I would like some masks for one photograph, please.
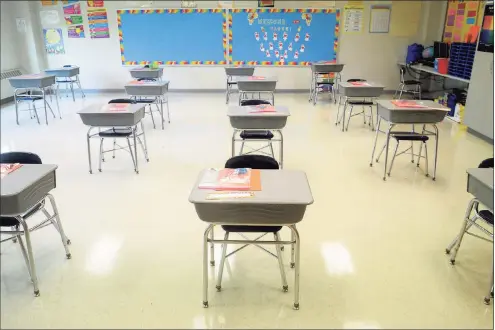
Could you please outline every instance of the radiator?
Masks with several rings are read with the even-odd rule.
[[[8,78],[9,78],[22,75],[22,73],[20,69],[10,69],[12,70],[7,70],[3,71],[0,73],[1,79],[1,88],[0,95],[1,99],[5,99],[13,96],[13,90],[9,83]]]

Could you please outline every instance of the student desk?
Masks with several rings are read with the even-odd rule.
[[[131,133],[130,138],[133,138],[134,154],[133,156],[131,145],[128,138],[128,147],[135,166],[136,173],[139,173],[137,151],[137,141],[139,140],[147,159],[147,148],[144,127],[142,120],[145,114],[145,104],[129,104],[129,107],[123,111],[114,111],[116,112],[107,111],[107,105],[91,105],[78,112],[81,118],[82,122],[90,127],[87,133],[87,143],[89,167],[89,172],[92,173],[92,167],[90,147],[90,138],[100,138],[100,166],[99,170],[101,171],[101,163],[103,151],[102,146],[103,139],[100,135],[101,128],[106,128],[110,127],[118,133],[118,129],[130,129]],[[138,134],[137,125],[141,123],[141,132]],[[98,128],[98,132],[93,134],[90,133],[94,128]],[[143,137],[144,147],[141,143],[140,138],[141,134]],[[115,149],[116,144],[114,140],[114,149],[111,151],[119,150],[124,148]],[[123,135],[122,137],[127,137]]]
[[[261,98],[261,94],[264,93],[271,95],[271,102],[274,106],[274,94],[276,86],[278,79],[275,77],[258,77],[252,76],[248,77],[244,76],[239,76],[241,77],[236,77],[239,93],[239,106],[243,100],[247,100],[247,93],[258,93],[259,100]]]
[[[237,134],[243,130],[268,130],[279,133],[278,134],[280,138],[269,140],[272,141],[280,142],[280,167],[283,168],[283,137],[282,130],[285,126],[290,113],[289,108],[282,106],[274,106],[276,112],[252,112],[260,109],[256,106],[229,106],[227,113],[231,124],[234,129],[232,140],[232,157],[235,156],[235,142],[242,141],[244,142],[244,140],[237,138]],[[265,140],[251,139],[248,141],[267,141]]]
[[[56,179],[55,172],[58,167],[57,165],[41,164],[23,164],[21,167],[8,174],[4,177],[0,179],[1,193],[1,215],[12,217],[25,214],[46,196],[52,190],[56,187]]]
[[[9,82],[14,89],[14,98],[16,113],[16,121],[19,126],[19,115],[18,102],[25,101],[33,101],[34,112],[39,123],[38,115],[34,105],[34,101],[42,99],[44,103],[44,107],[46,124],[48,125],[47,105],[55,119],[55,115],[51,107],[47,102],[46,97],[46,89],[52,87],[55,83],[55,75],[43,73],[39,73],[37,74],[28,74],[15,77],[9,78]],[[56,102],[60,119],[61,117],[57,94],[56,97]]]
[[[56,75],[57,90],[57,94],[60,84],[69,85],[73,97],[73,101],[75,101],[74,89],[73,84],[76,83],[83,97],[86,97],[82,89],[79,78],[80,68],[76,66],[63,66],[65,67],[44,70],[47,74]]]
[[[189,196],[189,202],[193,203],[199,218],[210,224],[204,232],[203,247],[203,306],[208,308],[208,243],[216,244],[225,242],[236,244],[255,243],[259,241],[230,240],[215,240],[213,236],[209,239],[210,233],[215,225],[252,225],[261,226],[266,225],[287,226],[292,231],[294,239],[290,241],[262,241],[267,244],[295,244],[294,308],[299,309],[300,242],[299,234],[295,226],[302,220],[307,206],[313,203],[312,194],[305,172],[296,170],[260,170],[261,191],[255,191],[253,197],[247,198],[212,200],[208,200],[206,196],[215,191],[206,189],[199,189],[198,186],[203,176],[204,170],[199,176]]]
[[[493,197],[494,189],[494,170],[491,168],[473,168],[467,170],[467,191],[493,212],[494,201]]]
[[[432,75],[439,76],[445,78],[459,81],[468,84],[470,83],[470,80],[462,78],[447,74],[443,74],[438,72],[432,67],[426,65],[420,64],[408,65],[404,62],[398,62],[398,66],[403,67],[409,67],[417,71],[428,73]]]
[[[255,68],[253,67],[226,67],[225,70],[227,78],[226,83],[226,104],[228,104],[230,96],[231,93],[232,95],[232,89],[234,85],[237,85],[237,81],[236,78],[242,76],[252,76],[254,73]]]
[[[130,73],[132,78],[139,79],[155,79],[160,80],[163,75],[163,68],[159,68],[155,69],[151,68],[134,68],[129,70]]]
[[[310,89],[309,101],[313,101],[313,105],[315,105],[317,101],[317,95],[323,91],[323,86],[327,85],[331,85],[332,87],[330,91],[335,103],[336,101],[336,96],[335,89],[338,88],[338,85],[341,80],[341,76],[340,73],[343,69],[345,64],[339,63],[316,62],[311,65],[312,77]],[[327,82],[326,83],[325,79],[330,79],[323,76],[334,73],[335,75],[333,79],[333,83]]]
[[[139,81],[135,80],[127,83],[125,86],[126,93],[132,98],[136,100],[136,102],[141,103],[149,104],[150,108],[150,113],[153,123],[154,129],[156,127],[153,115],[153,111],[151,108],[151,104],[155,104],[161,117],[162,129],[164,129],[164,121],[163,104],[166,103],[168,120],[170,124],[170,116],[167,92],[168,94],[169,81],[149,81],[143,80]]]
[[[358,106],[359,105],[363,106],[363,110],[362,114],[366,116],[364,112],[364,106],[370,106],[370,121],[372,129],[373,127],[373,113],[372,109],[373,103],[372,101],[366,102],[362,100],[368,98],[372,99],[379,97],[383,92],[385,86],[374,82],[365,81],[360,83],[363,85],[354,84],[350,82],[340,82],[338,90],[340,95],[344,97],[345,101],[343,107],[342,117],[339,119],[341,101],[339,100],[338,111],[336,121],[336,126],[342,120],[342,131],[344,131],[346,112],[348,106],[350,105],[350,111],[346,129],[347,131],[351,117],[362,113],[352,114],[353,106]],[[351,101],[356,98],[360,101]]]
[[[422,133],[424,135],[431,135],[435,136],[435,154],[433,180],[436,180],[436,173],[438,150],[438,129],[436,124],[442,121],[450,109],[439,104],[433,101],[424,100],[419,103],[429,108],[413,108],[399,107],[395,105],[389,100],[376,100],[378,120],[376,127],[376,133],[371,157],[370,166],[373,166],[373,159],[375,152],[378,135],[380,131],[380,124],[382,119],[388,122],[388,129],[385,131],[386,139],[384,147],[385,151],[385,159],[383,180],[386,181],[386,174],[387,166],[390,135],[395,132],[391,130],[398,124],[412,124],[413,128],[415,124],[423,124]],[[426,125],[431,125],[435,131],[433,132],[426,130]]]

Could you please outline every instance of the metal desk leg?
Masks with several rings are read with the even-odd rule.
[[[60,218],[60,217],[57,206],[56,205],[54,197],[50,194],[46,194],[49,199],[54,213],[55,221],[57,225],[56,227],[60,233],[63,244],[66,254],[67,259],[71,259],[71,254],[69,249],[68,246],[71,242],[70,241],[65,234]]]
[[[81,92],[83,98],[85,98],[85,95],[83,90],[81,86],[80,80],[79,79],[79,75],[76,75],[76,82]]]
[[[140,126],[141,124],[141,129],[143,137],[143,143],[142,145],[144,154],[147,161],[148,163],[149,161],[149,159],[147,145],[145,134],[144,125],[142,120],[141,119]],[[143,145],[144,143],[144,147]]]
[[[231,153],[231,157],[234,157],[235,155],[235,143],[236,129],[234,129],[233,132],[232,138]]]
[[[28,227],[24,220],[19,216],[15,217],[23,227],[24,234],[26,241],[27,251],[29,262],[31,278],[33,283],[34,290],[34,294],[35,296],[39,296],[39,292],[38,281],[35,267],[33,254],[32,249],[30,234],[29,228]]]
[[[381,119],[383,118],[379,117],[377,122],[375,136],[372,152],[370,163],[370,167],[374,166],[373,165],[373,161],[376,148],[377,140],[379,132],[379,129],[381,121]]]
[[[87,147],[88,153],[89,169],[89,173],[92,174],[92,165],[91,158],[90,141],[90,132],[92,129],[92,127],[88,129],[87,136]]]
[[[342,132],[344,132],[345,120],[346,110],[348,103],[348,101],[347,98],[344,104],[342,116]]]
[[[208,240],[209,232],[212,230],[213,226],[211,223],[207,228],[204,233],[203,242],[203,306],[204,308],[208,308]]]
[[[162,123],[162,130],[164,130],[164,123],[165,119],[164,121],[163,105],[163,101],[161,97],[160,98],[160,111]]]
[[[385,182],[386,178],[386,174],[388,162],[389,145],[390,139],[390,133],[392,126],[390,123],[389,126],[386,132],[386,136],[385,151],[385,157],[384,170],[383,179]]]
[[[18,104],[17,95],[17,91],[15,91],[14,94],[14,99],[16,115],[16,121],[17,125],[21,125],[19,123],[19,117]]]
[[[494,276],[493,263],[493,259],[492,261],[492,272],[490,277],[491,281],[489,288],[489,290],[487,294],[484,298],[484,303],[487,305],[489,305],[492,297],[493,297]]]
[[[296,310],[300,309],[299,308],[299,292],[300,270],[300,237],[298,232],[295,226],[293,224],[290,228],[292,232],[295,239],[295,260],[294,283],[294,303],[293,308]]]
[[[48,125],[48,121],[47,108],[47,102],[45,96],[46,96],[45,93],[44,89],[41,89],[42,94],[43,98],[44,105],[45,115],[46,124]]]
[[[73,99],[74,103],[75,101],[74,89],[72,79],[71,80],[70,87]]]
[[[438,156],[438,152],[439,134],[438,127],[434,124],[432,125],[435,131],[435,150],[434,167],[433,176],[432,180],[435,181],[436,179],[437,160]]]
[[[283,258],[283,254],[281,248],[282,245],[276,245],[277,257],[279,265],[279,269],[281,274],[282,286],[283,292],[287,292],[288,290],[288,286],[285,271]],[[274,233],[274,237],[275,241],[280,241],[280,235],[277,231],[277,233]]]
[[[210,264],[211,266],[215,266],[214,246],[214,243],[212,242],[210,245]],[[211,229],[211,240],[213,241],[214,239],[214,224],[213,227]]]
[[[223,274],[223,270],[226,258],[226,254],[228,245],[226,242],[222,244],[222,254],[218,273],[217,280],[216,288],[219,293],[221,290],[221,285]],[[229,232],[226,232],[224,236],[224,240],[227,241],[229,237]]]
[[[283,139],[283,135],[281,130],[278,130],[278,132],[280,136],[280,168],[283,169],[284,157],[283,157],[284,155],[283,150],[284,146]]]
[[[164,97],[166,102],[167,110],[167,114],[168,122],[170,125],[171,120],[170,117],[169,104],[168,95],[167,93]]]
[[[465,214],[459,235],[458,236],[456,242],[452,251],[451,252],[450,261],[453,266],[455,264],[456,256],[462,242],[463,237],[467,230],[469,225],[471,222],[469,221],[473,208],[478,205],[478,201],[474,197],[469,203],[467,208]]]
[[[135,170],[137,174],[139,174],[138,161],[137,144],[137,128],[135,125],[133,128],[133,135],[134,145],[135,163]]]

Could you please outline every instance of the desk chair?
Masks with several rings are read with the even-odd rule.
[[[274,138],[274,134],[268,130],[243,130],[240,134],[242,141],[240,152],[240,155],[243,155],[244,145],[245,147],[245,141],[252,141],[259,140],[268,142],[267,145],[257,149],[250,148],[253,149],[245,154],[247,155],[256,152],[260,152],[273,158],[275,158],[273,147],[271,140]],[[271,105],[270,101],[260,100],[245,100],[241,102],[241,106],[250,106],[263,105],[263,104],[267,105]],[[262,150],[269,147],[271,152],[270,154],[260,150]]]
[[[168,86],[166,95],[159,96],[141,97],[133,96],[131,99],[137,103],[144,103],[150,107],[148,112],[145,111],[146,114],[150,114],[151,118],[152,118],[153,128],[156,129],[156,126],[153,114],[154,111],[158,111],[161,117],[162,111],[159,105],[165,103],[167,108],[168,123],[170,123],[170,115],[168,97]],[[162,79],[148,78],[138,78],[137,81],[159,81]],[[152,104],[156,105],[156,110],[152,110]],[[162,130],[163,128],[163,122],[162,124]]]
[[[395,92],[393,98],[396,99],[398,93],[398,99],[401,99],[402,93],[409,93],[413,95],[413,97],[416,96],[421,100],[421,93],[422,91],[421,86],[421,82],[418,80],[405,80],[405,71],[404,67],[400,67],[400,82],[399,86]]]
[[[371,128],[372,132],[374,130],[373,115],[373,106],[374,104],[372,99],[367,100],[367,98],[353,98],[345,97],[344,100],[343,112],[347,111],[346,110],[348,105],[350,106],[348,120],[346,127],[347,132],[351,117],[353,117],[362,114],[363,116],[365,126],[366,124],[366,118],[369,118],[368,124]],[[338,112],[337,115],[335,125],[339,125],[342,118],[339,118],[342,96],[339,96]],[[363,110],[359,113],[353,114],[353,106],[362,106]],[[348,79],[347,82],[366,82],[366,79],[354,78],[352,79]],[[369,114],[366,114],[365,108],[369,108]]]
[[[39,292],[38,283],[32,250],[30,234],[31,232],[52,224],[60,234],[65,251],[67,259],[71,259],[71,254],[68,247],[71,243],[64,232],[54,197],[49,193],[45,197],[24,214],[13,217],[8,217],[0,216],[0,234],[10,235],[11,237],[1,240],[1,243],[11,240],[15,242],[18,242],[34,287],[34,295],[39,296]],[[0,154],[0,163],[42,164],[40,157],[36,154],[25,152],[9,152]],[[27,223],[27,219],[40,211],[47,217],[42,222],[34,226],[29,227]],[[48,198],[52,207],[53,214],[50,214],[45,208],[45,199]],[[23,234],[25,236],[27,251],[22,238]],[[10,227],[11,230],[3,230]]]
[[[234,77],[243,76],[252,76],[254,73],[255,67],[233,68],[226,67],[225,69],[226,75],[226,104],[228,104],[230,97],[234,90],[234,86],[237,86],[237,82]]]
[[[124,150],[129,151],[133,162],[135,172],[139,175],[139,171],[136,165],[137,156],[137,148],[135,154],[133,154],[132,147],[135,145],[131,145],[131,139],[133,140],[135,134],[137,140],[141,147],[145,156],[146,161],[149,162],[149,157],[148,157],[146,140],[142,122],[141,123],[141,131],[139,134],[136,127],[118,128],[114,127],[103,131],[99,131],[98,135],[100,139],[99,164],[98,172],[102,172],[101,165],[105,160],[104,157],[104,153],[108,152],[112,152],[112,158],[115,158],[115,150]],[[103,150],[103,143],[105,138],[113,138],[113,148],[108,150]],[[108,102],[109,104],[116,103],[128,103],[132,104],[137,102],[130,99],[113,99]],[[119,138],[125,138],[127,141],[127,147],[118,145],[116,141]],[[141,134],[143,137],[143,141],[141,141]]]
[[[68,91],[67,87],[69,84],[72,95],[74,101],[75,101],[74,90],[74,83],[77,85],[81,93],[83,98],[85,98],[85,95],[81,86],[81,84],[79,78],[79,74],[75,75],[75,78],[69,77],[56,77],[57,91],[57,95],[58,93],[60,83],[61,84],[65,84],[65,90]],[[73,67],[73,65],[64,65],[63,68],[68,68]],[[67,91],[66,96],[67,97],[68,97],[68,93]]]
[[[455,266],[456,257],[461,245],[464,234],[468,234],[486,241],[493,243],[493,233],[494,219],[492,211],[486,209],[482,210],[479,210],[479,206],[480,202],[475,198],[469,202],[461,228],[460,233],[449,245],[446,249],[446,253],[449,254],[452,252],[450,259],[451,264]],[[490,278],[489,292],[484,299],[484,304],[489,305],[494,293],[493,292],[494,281],[493,264],[492,267],[492,272]],[[494,168],[494,158],[489,158],[480,163],[479,168]],[[469,232],[469,229],[473,226],[490,238],[483,237],[473,233]],[[487,225],[489,229],[485,228]],[[472,217],[470,215],[474,213]]]
[[[430,176],[429,175],[428,170],[428,162],[427,143],[425,143],[429,140],[429,136],[414,132],[414,125],[412,132],[391,132],[391,136],[396,140],[396,145],[389,169],[388,174],[389,178],[391,173],[395,158],[400,155],[404,154],[409,151],[411,156],[411,162],[414,163],[414,156],[418,156],[418,158],[416,166],[419,167],[421,158],[425,158],[426,177]],[[398,153],[397,152],[401,141],[411,141],[411,146],[405,150]],[[414,154],[414,149],[413,142],[421,142],[419,154]],[[377,157],[376,162],[378,162],[385,148],[385,144]],[[425,156],[422,155],[423,144],[424,146]]]
[[[263,226],[241,225],[221,225],[225,233],[224,240],[228,241],[231,233],[236,233],[248,241],[247,244],[227,254],[227,243],[222,244],[222,255],[219,268],[216,288],[220,293],[224,265],[227,258],[249,245],[254,245],[278,259],[279,267],[281,276],[283,293],[288,291],[288,286],[284,266],[282,249],[282,245],[276,245],[276,255],[261,246],[264,242],[258,240],[268,234],[272,234],[276,243],[280,240],[280,231],[283,226]],[[244,155],[231,158],[225,163],[225,168],[250,168],[255,169],[278,170],[279,166],[276,160],[270,157],[262,155]],[[249,240],[244,234],[246,233],[257,233],[262,235],[254,240]],[[292,244],[292,258],[294,257],[294,244]],[[291,262],[291,267],[294,266],[293,258]],[[213,243],[211,246],[213,257]],[[212,236],[213,239],[213,231]]]

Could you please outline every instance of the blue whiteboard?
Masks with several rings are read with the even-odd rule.
[[[336,61],[337,55],[340,13],[338,9],[290,9],[267,8],[263,9],[232,9],[229,19],[229,59],[232,65],[309,65],[314,62],[323,61]]]
[[[210,65],[227,64],[226,37],[226,11],[222,9],[144,9],[117,10],[121,57],[122,64],[127,65],[148,64],[154,62],[158,64],[173,65]]]

